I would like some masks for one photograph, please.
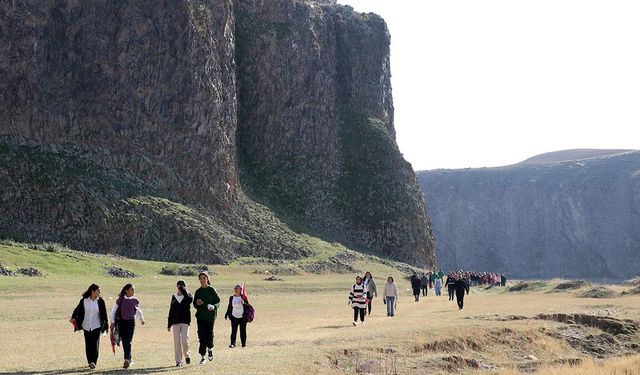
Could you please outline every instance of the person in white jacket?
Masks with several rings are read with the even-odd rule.
[[[387,309],[387,316],[392,318],[395,314],[395,309],[397,309],[398,291],[397,286],[392,276],[389,276],[386,283],[384,288],[383,301],[386,305]]]

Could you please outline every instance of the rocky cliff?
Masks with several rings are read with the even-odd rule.
[[[4,215],[0,219],[0,235],[28,241],[56,241],[95,252],[111,252],[146,258],[223,262],[241,255],[296,258],[313,252],[297,233],[304,232],[358,249],[421,265],[435,263],[433,238],[412,167],[404,161],[395,143],[389,69],[389,35],[383,19],[371,14],[361,14],[330,1],[199,0],[180,2],[47,0],[0,3],[0,196]]]
[[[438,240],[438,260],[444,268],[492,270],[505,272],[514,277],[529,278],[576,277],[602,280],[628,278],[637,274],[640,264],[640,152],[612,152],[607,153],[569,152],[546,154],[530,159],[526,163],[498,168],[451,170],[438,170],[419,172],[418,176]]]

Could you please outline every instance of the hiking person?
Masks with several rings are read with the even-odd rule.
[[[421,280],[417,273],[414,273],[411,278],[411,283],[414,299],[415,297],[415,302],[418,302],[420,297],[421,285]]]
[[[468,296],[469,292],[469,285],[466,280],[462,277],[461,276],[457,278],[456,279],[454,283],[454,287],[456,295],[457,305],[458,303],[459,310],[463,310],[465,291]]]
[[[441,296],[442,283],[442,279],[438,277],[436,277],[434,284],[435,292],[436,296]]]
[[[208,362],[204,355],[208,353],[208,360],[213,361],[214,357],[213,353],[214,339],[214,324],[220,304],[220,299],[215,289],[210,284],[208,272],[202,271],[198,276],[200,284],[200,288],[198,288],[193,296],[194,300],[193,304],[196,309],[196,317],[197,321],[199,344],[199,353],[201,357],[200,365],[204,365]]]
[[[428,295],[428,291],[430,280],[431,279],[427,276],[428,275],[423,273],[422,277],[421,278],[421,282],[422,296],[426,296],[425,297]]]
[[[367,302],[368,314],[370,317],[371,313],[372,305],[372,301],[374,297],[377,297],[377,290],[375,282],[373,279],[371,272],[367,271],[363,279],[363,282],[367,290]]]
[[[168,331],[173,330],[174,346],[176,366],[182,368],[182,356],[184,355],[186,364],[190,364],[189,328],[191,321],[191,305],[193,301],[193,297],[186,289],[187,286],[184,280],[179,280],[176,285],[177,291],[172,295],[170,305],[168,317]]]
[[[398,292],[397,286],[392,276],[389,276],[386,283],[384,287],[383,297],[383,301],[386,305],[387,309],[387,317],[393,317],[395,314],[395,309],[397,308]]]
[[[122,289],[111,312],[112,326],[117,324],[124,352],[124,361],[123,368],[126,369],[133,365],[132,356],[132,342],[135,331],[135,322],[136,318],[140,320],[141,324],[145,324],[144,316],[140,307],[140,301],[134,297],[135,289],[132,284],[126,284]]]
[[[108,321],[105,301],[101,297],[101,289],[99,285],[95,284],[91,284],[83,294],[81,299],[72,314],[70,321],[74,327],[75,332],[83,329],[85,345],[85,352],[88,365],[90,369],[95,369],[99,354],[99,348],[100,334],[105,333],[108,329]]]
[[[348,304],[352,306],[354,313],[354,318],[353,325],[356,327],[359,315],[361,323],[363,326],[365,323],[366,306],[367,308],[366,300],[367,290],[360,276],[356,276],[356,282],[352,285],[349,296],[349,300]]]
[[[247,323],[245,306],[246,302],[242,295],[242,286],[237,284],[234,288],[234,294],[230,296],[226,312],[224,317],[226,321],[228,318],[231,322],[231,332],[229,348],[236,348],[236,340],[238,328],[240,329],[240,336],[242,348],[246,348],[247,335],[246,331]]]
[[[500,285],[503,287],[506,286],[507,280],[506,276],[503,274],[501,274],[500,277],[501,277],[501,281]]]
[[[455,278],[453,274],[449,274],[447,277],[446,286],[448,290],[449,300],[449,301],[453,301],[454,299],[454,294],[455,290],[454,286],[455,282]]]

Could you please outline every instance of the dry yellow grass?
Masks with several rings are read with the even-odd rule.
[[[637,374],[640,358],[633,357],[592,362],[590,356],[549,334],[564,324],[542,320],[497,321],[496,316],[516,315],[533,316],[539,313],[582,313],[640,320],[640,296],[631,296],[602,300],[578,298],[572,293],[508,293],[496,288],[487,291],[476,288],[466,300],[465,311],[458,311],[454,303],[432,294],[415,304],[407,289],[410,285],[399,273],[380,266],[374,267],[380,289],[386,274],[393,272],[399,285],[401,296],[396,318],[387,318],[381,299],[375,299],[373,313],[365,326],[351,327],[352,311],[347,304],[348,289],[352,283],[352,275],[322,275],[284,276],[282,282],[266,282],[263,275],[251,273],[255,266],[216,267],[212,282],[225,301],[236,282],[246,281],[250,288],[250,297],[257,310],[256,321],[248,326],[249,340],[247,349],[228,349],[230,325],[220,317],[215,325],[216,361],[205,366],[191,365],[186,371],[193,373],[250,374],[348,374],[369,361],[376,361],[378,373],[407,374],[499,372],[512,373],[538,369],[539,373],[568,374]],[[98,277],[49,274],[46,278],[0,277],[0,329],[3,345],[0,355],[0,372],[72,374],[86,372],[82,334],[72,333],[68,318],[82,291],[91,281],[101,283],[109,308],[115,294],[126,280]],[[145,312],[148,324],[137,326],[133,346],[135,366],[130,373],[180,373],[174,366],[172,335],[165,330],[168,303],[177,278],[147,272],[133,281]],[[118,347],[115,356],[111,354],[107,338],[102,339],[97,372],[119,371],[123,351]],[[581,359],[584,363],[573,367],[549,367],[559,359]],[[197,358],[197,336],[194,328],[191,333],[192,357]],[[197,282],[195,277],[186,278],[192,291]]]

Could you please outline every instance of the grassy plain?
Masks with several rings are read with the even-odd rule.
[[[215,326],[215,361],[205,366],[194,364],[182,369],[174,368],[172,336],[165,330],[168,304],[178,276],[162,276],[159,271],[166,263],[124,259],[73,252],[50,252],[0,245],[0,263],[11,269],[29,266],[43,270],[45,277],[0,276],[0,330],[2,345],[0,352],[0,373],[47,374],[73,374],[86,372],[82,334],[72,332],[68,319],[83,290],[92,282],[100,283],[109,308],[122,285],[132,280],[146,315],[147,325],[137,325],[133,346],[134,368],[122,371],[121,348],[112,354],[106,337],[102,339],[98,367],[93,373],[124,372],[143,374],[160,373],[276,374],[347,374],[359,372],[387,374],[490,373],[513,374],[531,372],[555,374],[640,374],[639,333],[622,336],[605,333],[598,327],[533,318],[540,314],[576,313],[610,319],[614,322],[640,321],[640,295],[629,295],[605,299],[579,298],[583,290],[551,291],[559,281],[546,282],[532,291],[510,292],[502,288],[473,288],[462,312],[446,296],[436,297],[432,294],[415,304],[408,290],[409,283],[398,270],[379,263],[358,263],[356,268],[372,270],[380,290],[388,274],[396,277],[401,294],[396,318],[387,318],[381,299],[375,299],[373,313],[365,326],[351,326],[352,311],[347,304],[347,296],[354,274],[303,274],[295,276],[278,276],[283,281],[266,281],[266,272],[274,267],[266,264],[213,266],[212,283],[225,301],[236,283],[246,281],[257,318],[248,328],[248,349],[228,349],[230,324],[220,317]],[[122,267],[140,275],[136,279],[120,279],[107,276],[104,266]],[[194,326],[191,333],[192,357],[197,358],[197,336]],[[197,283],[196,277],[184,277],[193,292]],[[630,288],[610,286],[616,293]]]

